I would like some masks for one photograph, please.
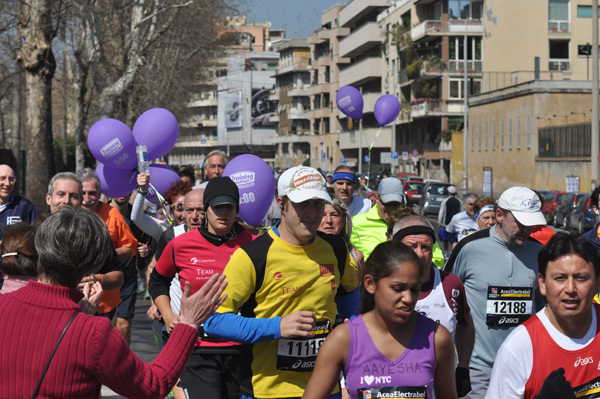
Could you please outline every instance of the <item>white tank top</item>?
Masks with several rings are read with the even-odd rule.
[[[416,311],[422,314],[447,328],[454,339],[455,332],[457,323],[457,319],[453,311],[448,304],[441,281],[440,271],[436,267],[432,267],[434,274],[434,282],[432,290],[426,298],[418,300],[415,307]]]

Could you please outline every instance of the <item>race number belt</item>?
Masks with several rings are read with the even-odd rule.
[[[317,321],[316,326],[310,331],[315,335],[309,338],[279,339],[278,346],[277,362],[276,366],[278,370],[309,371],[313,370],[318,352],[326,337],[330,331],[330,320]]]
[[[575,397],[578,399],[591,399],[600,398],[600,377],[598,377],[586,383],[573,388],[574,389]]]
[[[488,286],[486,309],[486,324],[491,327],[514,327],[526,320],[531,316],[533,308],[533,289],[530,287],[516,287]]]
[[[416,387],[412,386],[389,386],[384,387],[378,387],[360,388],[357,390],[358,394],[357,398],[360,399],[395,398],[428,398],[427,393],[427,387],[423,386]]]

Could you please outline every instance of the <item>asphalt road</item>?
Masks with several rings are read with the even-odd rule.
[[[153,335],[151,322],[147,317],[146,313],[150,305],[150,300],[143,300],[138,298],[136,302],[135,315],[132,323],[131,342],[131,348],[136,354],[139,357],[146,362],[152,362],[157,356],[160,350],[156,343]],[[101,392],[101,398],[125,398],[117,394],[108,388],[103,386]],[[161,328],[157,323],[157,329]],[[162,341],[158,343],[162,346]]]

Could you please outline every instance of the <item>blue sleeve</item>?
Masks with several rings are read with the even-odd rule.
[[[204,330],[209,336],[233,341],[245,344],[278,339],[280,338],[280,329],[281,317],[265,318],[248,318],[232,313],[214,313],[204,324]]]
[[[351,319],[358,315],[361,300],[360,296],[360,292],[359,288],[358,288],[346,294],[338,294],[335,299],[337,305],[337,309],[339,316],[343,319]]]

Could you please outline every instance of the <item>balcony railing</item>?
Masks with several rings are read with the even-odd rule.
[[[568,21],[564,21],[550,20],[548,23],[548,31],[552,33],[566,33],[570,32],[570,22]]]
[[[435,20],[426,20],[412,29],[411,34],[412,40],[415,41],[420,39],[427,35],[435,35],[452,33],[463,34],[483,33],[483,26],[480,20],[451,20],[447,21]]]
[[[570,71],[570,61],[568,60],[562,60],[550,59],[549,62],[549,70],[552,71]]]
[[[448,63],[448,72],[453,73],[464,72],[464,64],[465,64],[463,60],[449,60]],[[474,73],[478,73],[482,72],[482,61],[478,60],[467,60],[467,72]]]

